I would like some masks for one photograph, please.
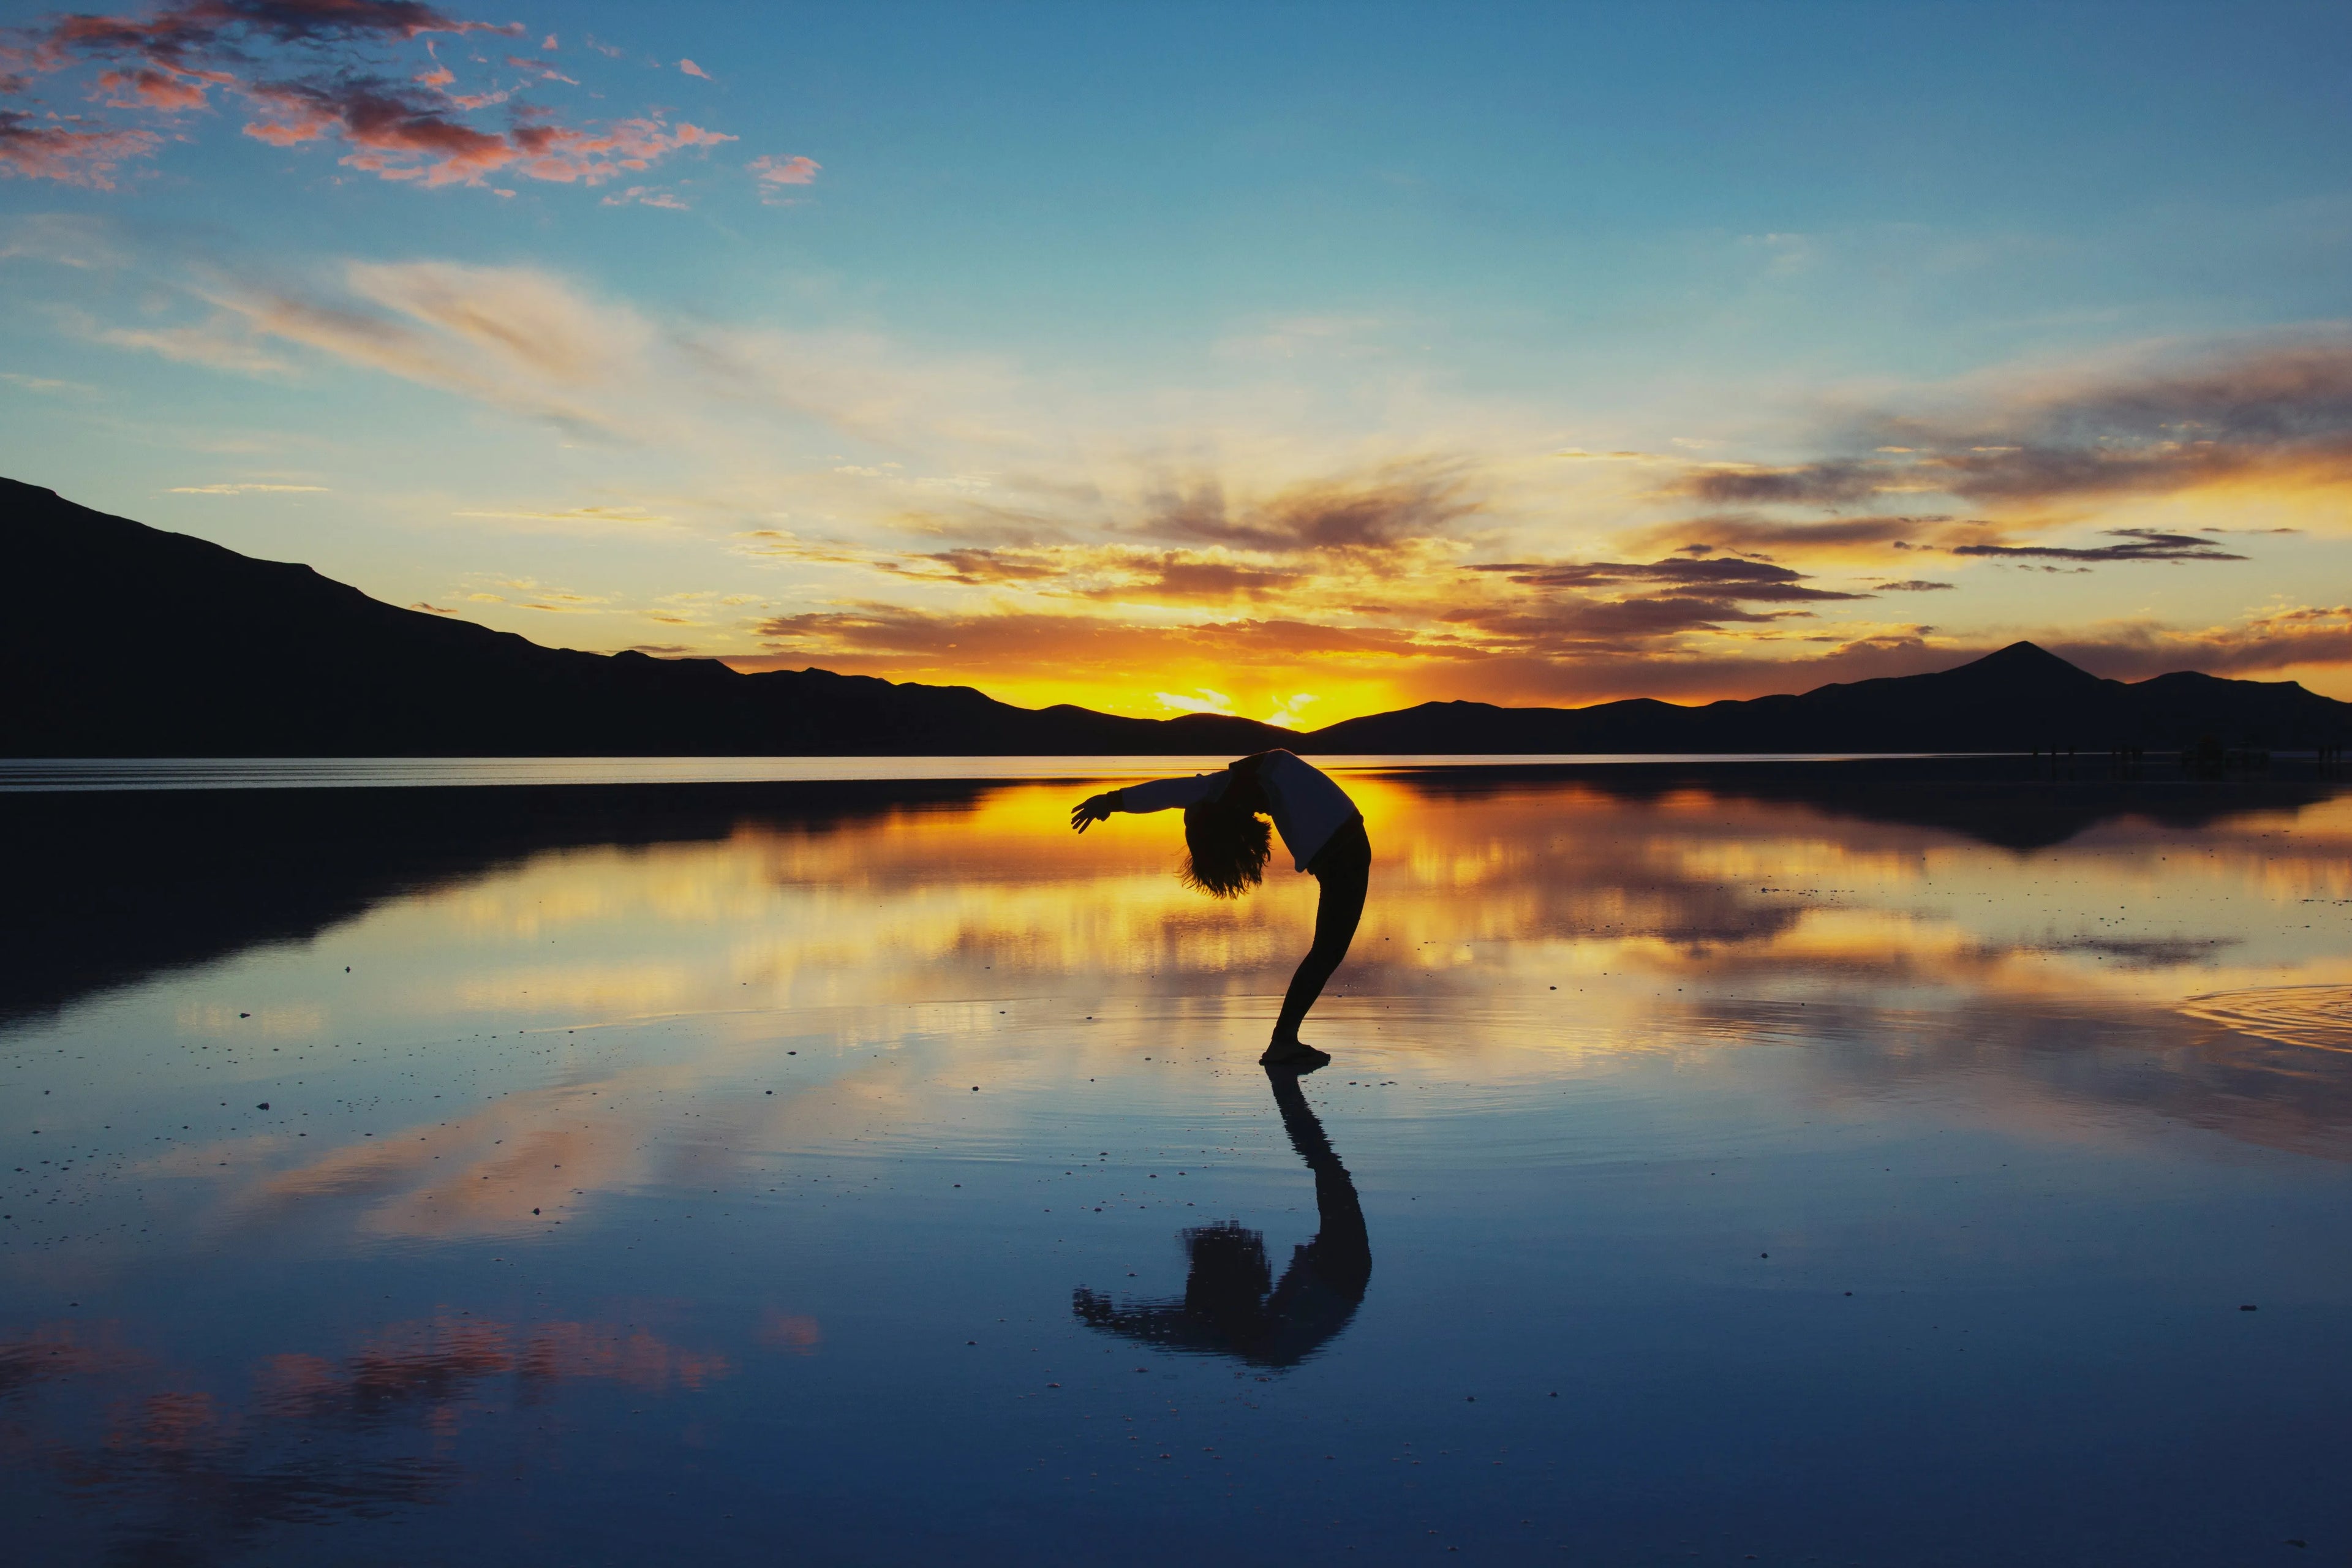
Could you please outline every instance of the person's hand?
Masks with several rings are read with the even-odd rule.
[[[1072,827],[1082,835],[1092,823],[1107,819],[1115,811],[1116,796],[1115,792],[1094,795],[1072,808],[1070,819]]]

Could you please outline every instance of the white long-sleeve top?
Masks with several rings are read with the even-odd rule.
[[[1265,752],[1255,772],[1276,826],[1286,848],[1294,855],[1296,869],[1302,872],[1339,829],[1360,815],[1354,803],[1328,774],[1284,749]],[[1129,813],[1149,813],[1222,798],[1235,774],[1229,769],[1212,773],[1158,780],[1118,791],[1118,808]]]

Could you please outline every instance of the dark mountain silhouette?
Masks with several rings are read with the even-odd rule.
[[[971,688],[905,684],[813,669],[743,675],[717,661],[551,649],[512,634],[384,604],[299,565],[268,562],[71,504],[48,490],[0,479],[0,550],[20,587],[0,628],[0,754],[19,756],[1034,754],[1242,753],[1281,744],[1309,753],[1543,753],[1948,751],[2194,747],[2209,737],[2226,746],[2307,747],[2352,738],[2352,708],[2285,682],[2231,681],[2184,671],[2133,684],[2101,679],[2026,642],[1945,672],[1822,687],[1803,694],[1686,707],[1643,699],[1579,709],[1512,709],[1456,700],[1348,721],[1304,735],[1244,719],[1199,714],[1156,721],[1064,705],[1032,710],[997,701]],[[93,643],[87,609],[94,598],[130,633]]]
[[[17,756],[1038,754],[1251,752],[1295,737],[1251,721],[1202,714],[1152,721],[1063,705],[1034,711],[999,702],[971,688],[902,684],[814,669],[743,675],[713,659],[657,659],[630,651],[610,656],[544,647],[517,635],[385,604],[299,565],[257,561],[205,542],[79,507],[44,489],[0,479],[0,552],[20,586],[0,625],[0,753]],[[127,632],[94,642],[88,607],[96,598]]]
[[[1339,722],[1307,738],[1315,750],[1333,752],[1670,753],[1996,751],[2079,748],[2188,749],[2210,737],[2226,746],[2302,747],[2339,744],[2352,733],[2352,707],[2287,682],[2231,680],[2185,671],[2129,684],[2094,676],[2030,642],[2020,642],[1948,671],[1824,686],[1805,693],[1686,707],[1637,699],[1581,709],[1508,709],[1456,700]]]

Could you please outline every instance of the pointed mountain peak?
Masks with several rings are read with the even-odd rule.
[[[2100,679],[2031,641],[2021,640],[1970,663],[1958,667],[1948,673],[1997,677],[2008,680],[2032,679],[2047,681],[2053,679],[2095,683]]]

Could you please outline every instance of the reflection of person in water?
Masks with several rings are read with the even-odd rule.
[[[1221,773],[1155,781],[1094,795],[1072,810],[1071,824],[1079,832],[1117,812],[1147,813],[1181,806],[1188,855],[1183,877],[1189,884],[1219,898],[1234,898],[1260,882],[1270,850],[1265,816],[1270,816],[1298,870],[1316,876],[1321,885],[1313,942],[1291,981],[1262,1064],[1310,1072],[1331,1058],[1299,1039],[1299,1025],[1349,948],[1362,913],[1371,854],[1360,811],[1331,777],[1283,749],[1236,760]]]
[[[1074,1292],[1074,1311],[1085,1323],[1167,1349],[1229,1354],[1253,1364],[1283,1368],[1299,1363],[1346,1328],[1365,1294],[1372,1267],[1365,1222],[1354,1185],[1305,1100],[1297,1073],[1269,1070],[1274,1094],[1293,1146],[1313,1171],[1320,1224],[1318,1236],[1296,1249],[1279,1284],[1274,1284],[1262,1235],[1230,1220],[1182,1232],[1191,1263],[1182,1300],[1117,1303],[1083,1287]]]

